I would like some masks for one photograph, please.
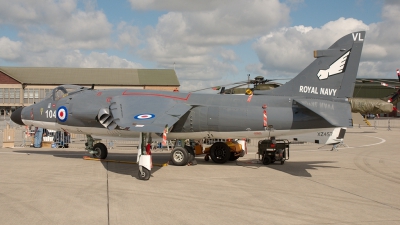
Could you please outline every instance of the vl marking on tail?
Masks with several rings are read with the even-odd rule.
[[[365,40],[361,37],[361,33],[352,33],[353,41],[364,41]],[[358,37],[358,40],[357,39]]]
[[[328,69],[324,70],[319,70],[318,74],[317,72],[317,76],[320,80],[324,80],[331,76],[344,72],[344,69],[347,62],[347,59],[350,53],[350,51],[349,51],[344,54],[337,60],[333,63],[332,63]]]

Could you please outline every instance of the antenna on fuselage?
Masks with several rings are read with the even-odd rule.
[[[93,90],[95,85],[96,84],[92,84],[91,89]]]

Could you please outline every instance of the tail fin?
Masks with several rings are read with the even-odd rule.
[[[265,94],[291,96],[299,96],[326,99],[352,97],[362,50],[364,40],[366,32],[364,31],[359,31],[344,36],[327,49],[314,51],[315,60],[294,78],[280,87],[264,93],[260,92],[255,92],[255,94]]]

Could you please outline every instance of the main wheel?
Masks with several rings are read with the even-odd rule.
[[[97,143],[93,146],[93,150],[97,152],[98,153],[93,154],[93,157],[101,159],[105,159],[106,158],[108,154],[107,147],[102,143]]]
[[[228,145],[222,142],[217,142],[213,144],[210,149],[210,155],[212,160],[216,163],[221,164],[225,163],[229,160],[230,156],[230,149]]]
[[[138,174],[138,179],[143,180],[149,180],[151,173],[151,171],[150,171],[144,167],[142,167],[142,171],[141,173],[139,169]]]
[[[189,160],[189,155],[188,151],[184,148],[180,147],[176,147],[171,153],[171,161],[172,161],[174,165],[178,166],[182,166],[187,165],[187,164]]]
[[[235,153],[233,152],[230,153],[229,161],[233,161],[237,160],[240,156],[235,156]]]

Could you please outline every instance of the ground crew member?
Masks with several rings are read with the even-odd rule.
[[[398,68],[397,70],[397,75],[400,83],[400,72]]]

